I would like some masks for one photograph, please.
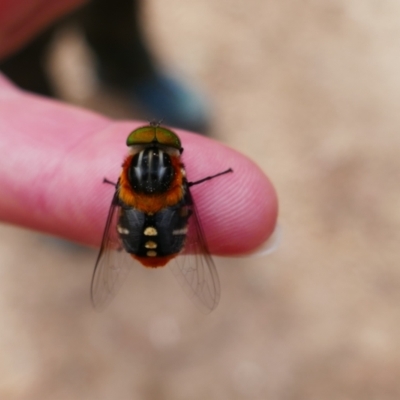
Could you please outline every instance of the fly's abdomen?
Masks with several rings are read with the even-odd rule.
[[[184,247],[188,226],[189,210],[182,200],[178,205],[165,208],[162,210],[152,215],[146,214],[132,208],[122,209],[121,215],[119,220],[118,231],[124,246],[125,250],[133,255],[145,265],[155,267],[165,265],[166,262],[181,251]]]
[[[145,225],[146,215],[142,212],[136,209],[124,206],[121,206],[120,214],[118,223],[117,228],[118,233],[123,244],[125,250],[129,253],[136,254],[140,249],[143,232],[143,228]]]

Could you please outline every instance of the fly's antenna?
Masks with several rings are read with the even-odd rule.
[[[159,127],[162,123],[164,120],[164,118],[160,118],[162,119],[156,120],[154,119],[149,122],[150,126],[155,127]]]

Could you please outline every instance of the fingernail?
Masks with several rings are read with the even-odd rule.
[[[281,242],[282,235],[282,231],[280,226],[281,225],[277,224],[274,231],[267,241],[265,242],[255,250],[253,252],[243,255],[237,257],[255,258],[259,258],[270,254],[277,250]]]

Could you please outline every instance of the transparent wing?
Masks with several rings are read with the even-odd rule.
[[[105,308],[115,296],[124,281],[129,269],[129,264],[132,260],[128,253],[125,252],[117,233],[116,227],[120,209],[118,202],[117,193],[115,193],[110,208],[102,240],[101,246],[95,266],[92,278],[91,287],[91,297],[93,305],[97,310],[101,310]]]
[[[191,203],[188,207],[192,210],[192,214],[189,220],[189,227],[184,249],[180,255],[169,263],[171,269],[178,281],[182,286],[186,293],[202,312],[208,313],[217,307],[220,297],[220,285],[217,271],[215,265],[208,249],[207,243],[200,224],[196,208],[189,193],[189,199]]]

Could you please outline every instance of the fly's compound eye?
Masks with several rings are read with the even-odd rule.
[[[130,183],[134,190],[140,193],[152,194],[161,193],[167,191],[174,177],[175,172],[169,155],[160,149],[151,147],[143,150],[140,152],[134,155],[131,165],[128,172],[128,178]]]
[[[146,126],[137,129],[131,132],[127,139],[127,146],[144,145],[154,143],[158,143],[165,146],[175,148],[181,151],[181,142],[178,136],[172,131],[166,128],[157,126]]]

